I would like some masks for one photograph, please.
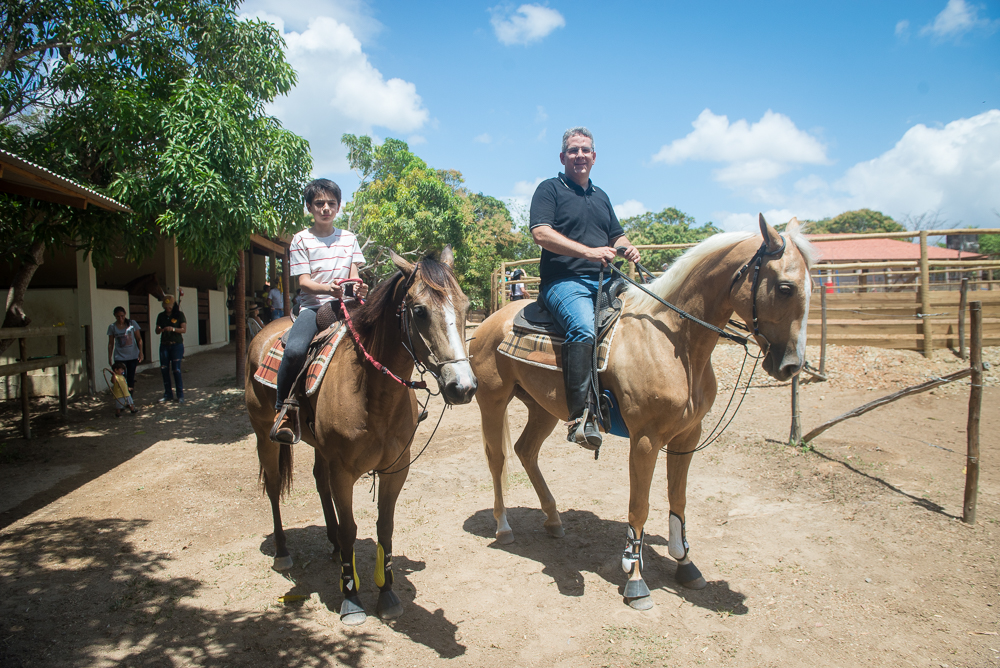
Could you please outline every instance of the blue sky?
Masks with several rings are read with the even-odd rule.
[[[900,220],[922,216],[955,225],[1000,228],[1000,4],[957,0],[812,3],[772,2],[563,2],[497,4],[446,0],[430,3],[347,0],[247,0],[242,12],[274,22],[286,39],[288,57],[300,76],[295,90],[272,105],[271,112],[312,144],[316,175],[335,179],[349,195],[357,185],[339,138],[345,132],[400,138],[433,167],[461,171],[469,189],[508,200],[517,214],[525,208],[538,181],[556,175],[561,133],[570,126],[586,125],[594,132],[598,158],[591,178],[608,193],[620,216],[673,207],[729,230],[753,229],[758,211],[775,224],[791,218],[815,219],[862,207],[878,209]]]

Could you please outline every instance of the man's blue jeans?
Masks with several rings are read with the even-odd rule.
[[[560,326],[565,331],[565,343],[580,342],[595,343],[594,314],[598,283],[596,277],[582,276],[572,276],[548,282],[540,288],[539,298]]]
[[[176,388],[178,399],[183,398],[183,386],[181,370],[181,363],[184,353],[184,347],[183,343],[175,343],[177,344],[160,345],[159,352],[161,373],[164,386],[164,397],[168,399],[174,398],[171,386],[171,374],[172,374]]]

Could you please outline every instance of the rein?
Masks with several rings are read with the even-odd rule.
[[[689,451],[672,451],[665,444],[660,450],[670,455],[680,456],[692,454],[709,446],[722,435],[735,417],[743,403],[757,367],[757,363],[764,355],[754,356],[755,361],[738,404],[721,430],[719,429],[734,399],[745,369],[747,359],[750,355],[748,347],[749,339],[726,331],[697,318],[659,297],[642,285],[634,281],[614,265],[609,265],[611,269],[626,281],[644,292],[679,315],[683,319],[687,319],[716,333],[720,336],[743,346],[745,353],[744,359],[730,398],[717,423],[699,445]],[[757,293],[759,285],[759,272],[766,258],[779,257],[787,247],[784,237],[780,237],[782,241],[781,247],[773,251],[768,251],[768,242],[766,237],[760,247],[751,258],[736,273],[730,285],[730,291],[753,263],[752,298],[752,329],[741,323],[730,320],[732,325],[765,339],[759,330],[757,312]],[[653,274],[640,264],[635,262],[636,269],[652,278]],[[603,265],[600,275],[603,279]],[[615,250],[622,251],[624,247]]]

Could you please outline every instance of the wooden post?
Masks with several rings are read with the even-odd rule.
[[[90,325],[83,325],[84,337],[86,368],[88,379],[89,395],[96,395],[97,391],[96,386],[96,376],[94,358],[92,330]]]
[[[234,306],[236,357],[236,383],[237,387],[241,386],[244,382],[246,354],[247,354],[246,337],[246,251],[239,251],[239,262],[235,290],[236,297]]]
[[[821,332],[819,372],[822,376],[826,374],[825,366],[826,360],[827,332],[827,301],[826,286],[821,279]]]
[[[30,397],[28,383],[28,371],[23,371],[20,375],[20,389],[22,409],[22,432],[25,439],[31,440],[30,417]],[[27,362],[27,344],[26,339],[20,337],[19,342],[20,362]]]
[[[958,336],[959,340],[958,351],[961,359],[966,359],[965,344],[965,322],[967,306],[968,277],[964,277],[961,279],[960,298],[958,325]]]
[[[500,287],[499,292],[499,308],[503,308],[507,303],[508,288],[507,283],[507,262],[502,262],[500,270],[499,283]]]
[[[284,308],[284,315],[287,316],[291,314],[292,307],[290,281],[290,272],[289,268],[290,262],[290,249],[286,249],[282,258],[282,285]]]
[[[789,444],[794,445],[800,445],[802,438],[798,392],[799,380],[799,374],[792,377],[791,392],[791,410],[792,416],[789,440]]]
[[[963,521],[969,524],[975,524],[979,474],[979,460],[980,454],[979,439],[982,396],[982,314],[980,301],[973,301],[970,305],[971,326],[970,349],[970,366],[972,370],[967,427],[967,450],[966,481],[963,508]]]
[[[67,365],[64,363],[58,366],[59,404],[60,415],[67,416]],[[65,335],[59,335],[57,338],[57,354],[62,357],[66,357],[66,344]]]
[[[930,294],[927,237],[927,230],[922,230],[919,235],[920,243],[920,289],[923,350],[925,357],[931,357],[933,352],[933,337],[932,324],[929,317],[930,311]]]

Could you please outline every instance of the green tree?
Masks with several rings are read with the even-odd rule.
[[[897,232],[905,231],[905,227],[890,217],[880,212],[867,209],[860,209],[842,213],[832,218],[828,218],[818,221],[807,221],[804,225],[804,231],[811,234],[856,233]]]
[[[649,212],[621,220],[622,227],[630,241],[635,245],[648,244],[666,244],[695,243],[723,231],[710,222],[698,227],[694,218],[670,206],[657,213]],[[683,250],[643,251],[642,264],[652,271],[658,271],[664,263],[670,262],[681,254]]]
[[[131,206],[136,213],[128,216],[96,210],[80,210],[0,195],[0,252],[16,266],[4,326],[26,325],[22,296],[48,245],[71,245],[89,252],[99,265],[115,256],[137,261],[154,250],[158,234],[174,235],[186,257],[224,276],[230,276],[252,233],[273,234],[291,229],[301,219],[299,194],[312,166],[307,144],[264,113],[264,105],[295,85],[294,72],[285,60],[280,35],[266,22],[238,19],[235,0],[37,0],[33,2],[4,1],[1,113],[0,140],[6,148]]]

